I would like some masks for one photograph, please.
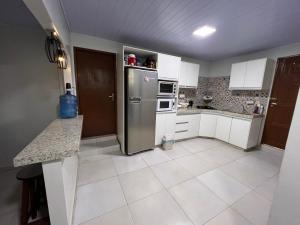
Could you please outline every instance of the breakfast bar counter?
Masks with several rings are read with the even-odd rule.
[[[78,117],[70,119],[56,119],[29,144],[14,158],[14,167],[29,165],[30,164],[40,163],[63,159],[67,157],[71,157],[79,151],[83,118],[82,116],[78,116]]]
[[[69,119],[56,119],[16,156],[13,161],[15,167],[23,166],[40,163],[42,166],[45,185],[50,219],[51,225],[72,225],[73,211],[75,199],[78,163],[78,153],[80,145],[83,116],[79,116]]]

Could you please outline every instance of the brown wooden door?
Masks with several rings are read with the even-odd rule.
[[[271,96],[263,136],[262,142],[269,145],[283,149],[285,149],[285,147],[292,118],[294,110],[298,92],[300,85],[300,56],[292,56],[294,57],[281,58],[278,60],[277,65]]]
[[[79,113],[84,116],[82,136],[85,137],[91,137],[112,134],[116,134],[116,121],[115,86],[116,58],[115,54],[79,48],[74,48],[77,85],[77,93],[79,104]]]

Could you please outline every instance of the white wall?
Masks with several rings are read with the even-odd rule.
[[[254,59],[267,57],[273,59],[273,60],[277,60],[277,58],[300,54],[300,43],[296,43],[294,44],[288,45],[257,52],[249,54],[239,56],[225,59],[217,61],[211,62],[209,66],[209,71],[208,76],[212,77],[225,76],[230,76],[231,66],[232,62],[233,63],[250,60]]]
[[[279,176],[279,183],[277,189],[275,193],[270,215],[270,217],[268,225],[300,225],[300,216],[299,212],[300,206],[300,172],[300,148],[299,150],[300,142],[299,136],[300,130],[300,91],[299,91],[296,105],[290,129],[286,147],[284,156]]]

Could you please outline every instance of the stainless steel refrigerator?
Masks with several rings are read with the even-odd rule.
[[[127,68],[125,75],[125,146],[125,151],[128,155],[136,153],[142,151],[152,149],[155,147],[155,132],[156,114],[157,92],[158,84],[156,71],[136,69],[134,68]]]

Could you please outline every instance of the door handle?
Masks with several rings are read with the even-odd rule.
[[[109,96],[107,97],[111,98],[112,102],[114,102],[114,93],[113,93]]]
[[[271,102],[272,107],[273,106],[276,106],[278,104],[275,102]]]

